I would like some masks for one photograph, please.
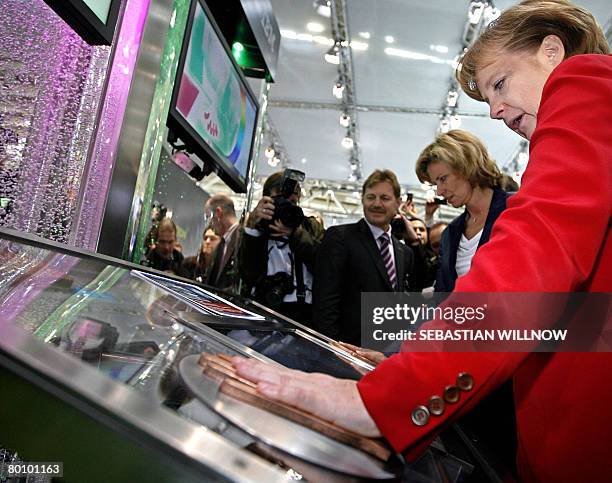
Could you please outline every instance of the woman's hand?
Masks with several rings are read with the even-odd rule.
[[[379,364],[387,358],[383,353],[369,349],[364,348],[343,342],[337,342],[336,344],[341,347],[348,351],[356,354],[363,359],[365,359],[370,362],[375,366]]]
[[[381,434],[366,409],[357,389],[355,381],[340,379],[318,373],[311,374],[263,363],[255,360],[238,357],[233,357],[232,362],[239,376],[247,379],[257,384],[257,391],[267,397],[296,407],[306,411],[344,428],[367,437],[380,437]]]

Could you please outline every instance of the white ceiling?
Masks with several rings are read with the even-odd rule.
[[[419,185],[413,170],[415,159],[423,148],[434,139],[439,122],[438,111],[445,101],[453,69],[450,63],[459,52],[469,4],[467,0],[347,0],[349,39],[369,43],[366,51],[353,50],[354,88],[357,106],[377,106],[379,110],[358,113],[359,143],[364,178],[375,168],[389,168],[396,172],[403,185]],[[285,147],[293,166],[304,170],[309,178],[345,181],[350,173],[347,151],[339,145],[346,131],[338,123],[340,111],[328,108],[290,107],[274,107],[274,102],[341,104],[332,94],[332,86],[337,78],[337,67],[326,62],[323,56],[329,47],[312,41],[296,40],[282,37],[276,83],[271,85],[269,115]],[[487,106],[461,95],[458,104],[460,113],[471,114],[462,118],[462,128],[473,132],[484,141],[495,159],[502,165],[511,158],[521,139],[502,125],[487,118]],[[281,30],[290,30],[300,34],[309,33],[306,27],[307,22],[316,22],[324,26],[324,31],[316,35],[332,38],[330,20],[316,14],[312,0],[271,0]],[[608,0],[580,0],[576,2],[592,12],[601,25],[606,25],[612,14],[612,3]],[[415,60],[390,56],[384,53],[386,46],[431,56],[428,60]],[[256,174],[266,175],[278,169],[269,166],[263,152],[264,144],[260,150]],[[430,111],[425,113],[380,112],[379,108]],[[496,0],[496,6],[503,9],[518,2],[506,0]],[[431,49],[434,44],[448,47],[448,53],[439,53]],[[394,44],[385,43],[384,36],[394,36]],[[358,32],[370,32],[370,40],[360,37]],[[259,83],[252,82],[255,92],[259,92]]]

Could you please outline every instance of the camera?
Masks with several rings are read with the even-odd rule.
[[[293,282],[291,275],[285,272],[277,272],[276,274],[264,277],[256,287],[255,294],[256,299],[260,301],[268,307],[273,308],[280,306],[285,296],[293,292],[295,288]]]
[[[272,220],[260,220],[257,227],[262,231],[268,233],[270,223],[279,220],[287,227],[294,229],[298,227],[303,221],[305,217],[302,209],[288,199],[299,189],[299,183],[303,182],[305,178],[305,173],[301,171],[288,168],[284,170],[281,183],[280,193],[273,197],[275,208],[274,214]]]

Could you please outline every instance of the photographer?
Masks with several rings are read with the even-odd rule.
[[[310,325],[312,318],[312,275],[316,251],[324,235],[324,227],[313,217],[305,217],[298,205],[301,192],[300,182],[304,180],[304,173],[296,170],[287,169],[270,175],[264,183],[263,196],[248,218],[239,252],[239,270],[246,287],[246,293],[265,305],[303,324]]]

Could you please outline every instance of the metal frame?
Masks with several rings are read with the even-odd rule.
[[[173,461],[193,475],[197,474],[205,480],[213,478],[218,479],[249,481],[286,481],[284,474],[264,461],[233,445],[208,429],[182,418],[121,383],[115,382],[79,361],[36,339],[20,328],[9,325],[0,325],[0,366],[80,411],[87,416],[165,459]]]

